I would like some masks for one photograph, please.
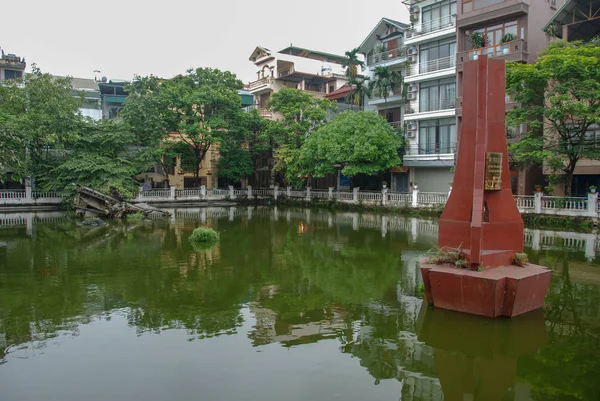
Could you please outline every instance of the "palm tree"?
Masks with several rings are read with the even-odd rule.
[[[358,74],[358,68],[360,65],[361,69],[364,67],[364,62],[359,60],[357,56],[359,51],[358,47],[353,49],[345,52],[346,59],[343,64],[346,68],[346,78],[350,81],[356,79]]]
[[[369,77],[363,78],[356,78],[349,81],[348,84],[351,88],[351,92],[348,94],[347,99],[352,106],[356,105],[360,107],[362,99],[366,96],[370,96],[371,92],[369,82]]]
[[[369,89],[377,96],[382,97],[387,105],[387,99],[390,93],[395,93],[396,90],[404,86],[404,77],[397,71],[390,70],[388,67],[380,66],[381,67],[376,67],[373,78],[369,85]],[[403,96],[405,92],[403,89]]]

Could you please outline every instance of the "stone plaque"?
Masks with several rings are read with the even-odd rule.
[[[501,178],[503,155],[502,153],[494,152],[488,152],[486,156],[486,162],[485,185],[485,190],[500,190],[502,182]]]

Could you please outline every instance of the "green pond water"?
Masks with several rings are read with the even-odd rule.
[[[472,317],[428,308],[419,292],[421,281],[416,260],[437,241],[437,222],[374,214],[340,213],[312,210],[245,207],[172,210],[172,219],[133,221],[89,228],[78,227],[68,216],[57,212],[0,214],[0,400],[94,400],[263,400],[600,400],[600,264],[596,260],[597,234],[562,233],[526,230],[526,247],[531,261],[550,267],[554,274],[544,309],[510,320]],[[187,239],[194,228],[203,224],[219,230],[222,240],[213,249],[194,248]]]

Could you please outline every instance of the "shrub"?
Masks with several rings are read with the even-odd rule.
[[[528,257],[529,256],[525,253],[516,253],[514,257],[513,264],[517,266],[523,266],[529,262]]]
[[[208,227],[197,227],[190,236],[189,239],[192,243],[213,243],[219,241],[219,233],[213,229]]]

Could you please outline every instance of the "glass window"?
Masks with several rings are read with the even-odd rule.
[[[422,8],[422,15],[423,31],[429,31],[439,29],[446,26],[450,21],[450,17],[456,14],[456,1],[445,0]]]
[[[11,70],[5,69],[4,72],[4,79],[17,79],[22,77],[22,72],[20,71]]]
[[[447,40],[431,42],[425,45],[420,46],[419,59],[419,73],[426,73],[452,67],[454,64],[456,53],[456,43],[453,38],[451,42]],[[443,59],[437,62],[433,60]]]
[[[419,154],[425,154],[452,153],[456,152],[456,123],[454,118],[443,119],[425,120],[420,122],[419,133]]]

